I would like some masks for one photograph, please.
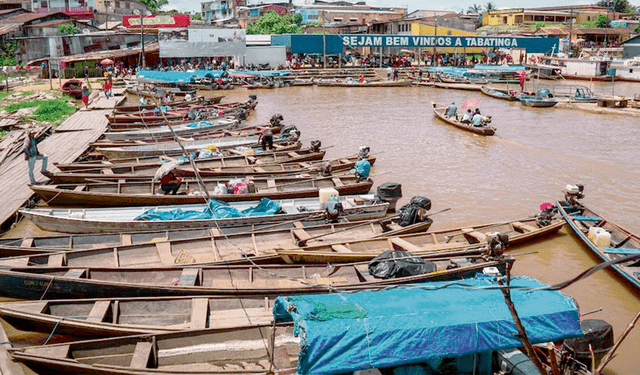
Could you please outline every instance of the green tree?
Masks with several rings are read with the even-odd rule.
[[[278,15],[275,11],[271,10],[252,23],[247,26],[247,34],[285,34],[289,33],[293,34],[298,33],[302,33],[301,22],[303,17],[299,14],[294,14],[296,15],[288,14]]]
[[[482,6],[478,4],[474,4],[467,9],[467,14],[480,14],[482,11]]]
[[[193,20],[202,20],[202,16],[201,13],[197,12],[195,12],[190,14],[190,19]]]
[[[15,42],[9,42],[0,47],[0,66],[12,66],[16,65],[15,62],[15,54],[14,54],[16,46],[17,46]]]
[[[540,21],[535,23],[535,28],[538,29],[545,27],[546,27],[546,23]]]
[[[148,7],[151,12],[156,12],[163,6],[168,4],[168,0],[139,0]]]
[[[610,21],[605,15],[601,14],[599,15],[598,15],[595,21],[595,23],[596,27],[601,28],[606,28],[610,26]]]
[[[630,4],[628,0],[602,0],[598,2],[597,1],[596,5],[608,8],[608,9],[613,11],[626,13],[627,12],[633,12],[634,7]]]
[[[60,24],[58,27],[58,32],[61,34],[67,34],[71,35],[76,34],[78,33],[78,29],[74,23],[63,23],[65,24]]]
[[[491,2],[487,2],[485,6],[485,11],[490,11],[495,10],[496,6]]]

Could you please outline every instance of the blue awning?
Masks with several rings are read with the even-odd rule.
[[[521,346],[513,320],[500,290],[485,288],[498,286],[490,277],[479,278],[453,282],[434,282],[380,291],[284,297],[277,297],[274,308],[274,316],[278,322],[294,321],[295,331],[301,338],[298,366],[298,374],[337,374],[372,368],[382,368],[421,363],[440,358],[455,357],[472,353],[480,353]],[[532,343],[555,341],[581,336],[578,307],[573,299],[555,291],[512,290],[511,297]],[[535,288],[543,286],[536,280],[525,278],[513,278],[512,286]]]

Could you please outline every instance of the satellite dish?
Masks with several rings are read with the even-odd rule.
[[[85,28],[82,30],[83,35],[84,34],[90,34],[91,32],[89,29]]]

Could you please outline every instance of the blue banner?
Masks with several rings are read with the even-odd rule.
[[[558,43],[558,38],[538,37],[510,37],[478,36],[431,36],[409,35],[376,35],[368,34],[366,35],[345,35],[341,36],[344,46],[351,47],[397,47],[402,48],[425,47],[443,47],[464,48],[468,47],[491,48],[506,48],[527,49],[528,52],[547,52],[555,43],[556,47]]]

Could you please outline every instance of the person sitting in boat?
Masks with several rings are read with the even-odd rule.
[[[184,101],[188,102],[192,100],[192,96],[191,93],[187,93],[185,96]]]
[[[457,107],[455,104],[455,102],[452,102],[450,106],[447,109],[447,110],[445,114],[446,116],[455,117],[457,116]]]
[[[139,101],[139,105],[148,105],[148,101],[143,97],[140,97]]]
[[[474,115],[472,121],[474,127],[482,127],[483,125],[483,118],[481,114],[479,108],[478,110],[477,107]]]
[[[463,116],[461,120],[462,123],[468,124],[472,122],[473,116],[471,109],[467,109],[467,111]]]
[[[176,176],[175,171],[171,171],[163,176],[160,181],[161,189],[164,193],[164,195],[168,195],[170,193],[175,196],[181,185],[182,179]]]
[[[263,131],[260,137],[259,142],[260,143],[263,150],[273,149],[273,134],[272,130],[268,127],[266,127]]]

